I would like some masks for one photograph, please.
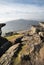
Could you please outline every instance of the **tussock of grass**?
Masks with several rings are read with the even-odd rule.
[[[13,65],[17,65],[20,64],[21,60],[21,58],[19,56],[13,59]],[[18,53],[18,55],[19,55],[19,54]]]
[[[21,52],[20,50],[20,55],[28,55],[30,51],[30,50],[28,45],[24,45],[22,48]]]

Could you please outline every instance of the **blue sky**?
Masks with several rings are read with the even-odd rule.
[[[2,2],[14,3],[18,3],[27,4],[33,4],[40,5],[44,5],[44,0],[0,0]]]
[[[44,21],[44,0],[0,0],[0,22],[4,22],[12,20],[21,19],[28,19],[31,20],[29,19],[34,20],[39,20]]]

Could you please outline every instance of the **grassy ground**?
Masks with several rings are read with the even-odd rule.
[[[12,41],[22,36],[24,34],[16,34],[18,35],[14,35],[6,37],[4,37],[10,41]]]

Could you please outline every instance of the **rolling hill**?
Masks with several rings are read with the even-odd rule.
[[[26,30],[30,28],[31,25],[36,25],[40,22],[33,20],[28,20],[20,19],[18,20],[14,20],[6,22],[6,26],[2,28],[2,30],[3,32],[14,31]]]

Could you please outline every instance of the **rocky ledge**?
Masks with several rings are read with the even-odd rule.
[[[32,25],[31,29],[22,33],[24,35],[22,37],[18,38],[14,41],[15,43],[3,54],[0,58],[0,65],[44,65],[44,23],[43,22],[41,23],[40,24],[35,26],[36,25]]]

